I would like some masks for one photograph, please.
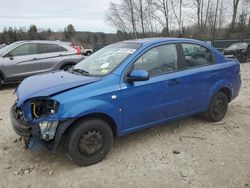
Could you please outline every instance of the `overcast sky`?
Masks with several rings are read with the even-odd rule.
[[[38,28],[42,28],[46,29],[50,28],[55,31],[59,30],[63,30],[68,24],[74,24],[76,31],[90,31],[113,32],[117,31],[107,24],[105,20],[105,15],[107,11],[109,6],[110,0],[1,0],[0,5],[0,31],[2,31],[4,27],[24,27],[28,28],[31,24],[35,24]],[[114,2],[119,2],[119,0],[111,0]]]

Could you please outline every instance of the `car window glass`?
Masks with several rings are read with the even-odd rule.
[[[169,45],[164,45],[157,47],[154,48],[148,51],[144,54],[135,62],[133,66],[134,70],[145,70],[149,72],[150,76],[153,76],[161,74],[166,73],[172,72],[177,70],[178,57],[177,52],[176,45],[174,44],[167,44]]]
[[[39,53],[46,53],[61,52],[65,51],[67,50],[63,47],[59,45],[55,44],[39,44]]]
[[[213,60],[211,52],[206,48],[202,46],[195,44],[191,44],[183,43],[182,46],[184,51],[185,59],[185,63],[187,67],[193,67],[205,65],[212,64],[213,62]]]
[[[38,53],[37,52],[37,45],[35,44],[24,44],[20,46],[19,46],[10,52],[11,55],[16,56],[30,55]]]

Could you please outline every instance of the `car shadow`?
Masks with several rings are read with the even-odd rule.
[[[179,141],[181,134],[185,134],[186,129],[191,129],[196,130],[198,126],[204,126],[204,124],[210,124],[205,121],[199,117],[193,116],[195,117],[190,117],[168,123],[163,124],[158,126],[149,128],[114,139],[113,147],[111,151],[103,162],[112,160],[122,153],[131,149],[131,147],[136,147],[139,145],[137,144],[154,142],[155,139],[166,139],[166,134],[168,138],[169,137],[175,137]],[[40,159],[39,163],[47,164],[48,165],[52,163],[58,163],[61,169],[74,169],[79,167],[72,163],[68,158],[63,148],[63,144],[60,144],[55,154],[53,154],[46,150],[35,152],[28,156],[27,160],[33,161],[40,156],[44,156]]]

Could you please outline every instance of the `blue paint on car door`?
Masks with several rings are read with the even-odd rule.
[[[181,79],[181,75],[178,71],[178,55],[176,45],[171,43],[152,47],[151,49],[145,51],[132,65],[132,69],[143,70],[148,71],[151,77],[148,81],[130,82],[122,81],[121,88],[123,109],[124,127],[126,129],[134,129],[143,126],[150,126],[151,124],[167,120],[169,118],[185,113],[184,105],[186,100],[187,95],[183,90],[183,83]]]
[[[170,74],[154,77],[147,81],[130,83],[123,83],[121,87],[122,87],[122,101],[123,109],[124,129],[131,129],[139,127],[148,125],[166,120],[171,117],[185,113],[184,108],[183,109],[187,97],[185,92],[183,92],[183,85],[181,81],[179,81],[178,73],[172,73]]]

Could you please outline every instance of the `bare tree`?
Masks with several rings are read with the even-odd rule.
[[[123,31],[121,32],[126,32],[130,33],[133,38],[137,38],[136,22],[135,17],[134,3],[133,0],[123,0],[121,4],[116,4],[112,2],[110,4],[109,10],[106,16],[106,21],[109,23],[118,30]]]
[[[204,0],[193,0],[194,5],[196,10],[197,20],[197,25],[200,30],[201,22],[201,17],[202,5],[202,1]]]
[[[119,9],[119,5],[116,4],[112,2],[111,1],[108,13],[106,15],[106,21],[109,23],[118,30],[122,31],[123,32],[129,32],[129,28],[127,27],[125,22],[123,18],[122,17],[121,11]]]
[[[217,0],[215,11],[214,21],[212,31],[212,44],[214,42],[215,38],[216,29],[217,19],[218,10],[219,0]]]
[[[160,24],[162,25],[163,29],[168,37],[169,35],[169,3],[168,1],[170,0],[154,0],[154,4],[156,8],[160,11],[163,16],[163,20],[161,16],[155,16],[155,18],[159,23]]]
[[[238,7],[240,0],[233,0],[233,12],[231,25],[231,29],[234,30],[235,28],[235,24],[237,15]]]
[[[218,20],[218,30],[220,31],[222,29],[224,21],[225,21],[224,14],[225,13],[224,10],[225,10],[224,7],[225,9],[224,4],[222,0],[220,3],[219,11]]]
[[[135,5],[133,0],[123,0],[122,3],[123,14],[126,15],[132,26],[132,28],[133,38],[137,38],[136,20],[135,17],[135,11],[134,9]]]
[[[172,9],[174,15],[178,24],[179,37],[180,36],[184,35],[183,34],[183,25],[182,14],[182,10],[183,0],[173,1],[175,0],[170,0],[170,2]],[[178,11],[176,10],[177,8],[178,10]]]
[[[154,0],[146,0],[147,5],[146,18],[147,16],[146,23],[147,23],[146,26],[150,32],[150,36],[154,31],[155,33],[155,17],[156,17],[155,15],[156,9],[154,5]]]
[[[202,28],[207,27],[208,20],[208,16],[211,2],[211,0],[207,0],[207,4],[205,16],[205,20],[204,20]]]
[[[136,2],[135,0],[135,4],[136,16],[137,16],[141,26],[141,30],[142,34],[145,34],[145,24],[146,16],[145,12],[147,12],[146,7],[147,5],[145,1],[143,0],[137,0]]]

